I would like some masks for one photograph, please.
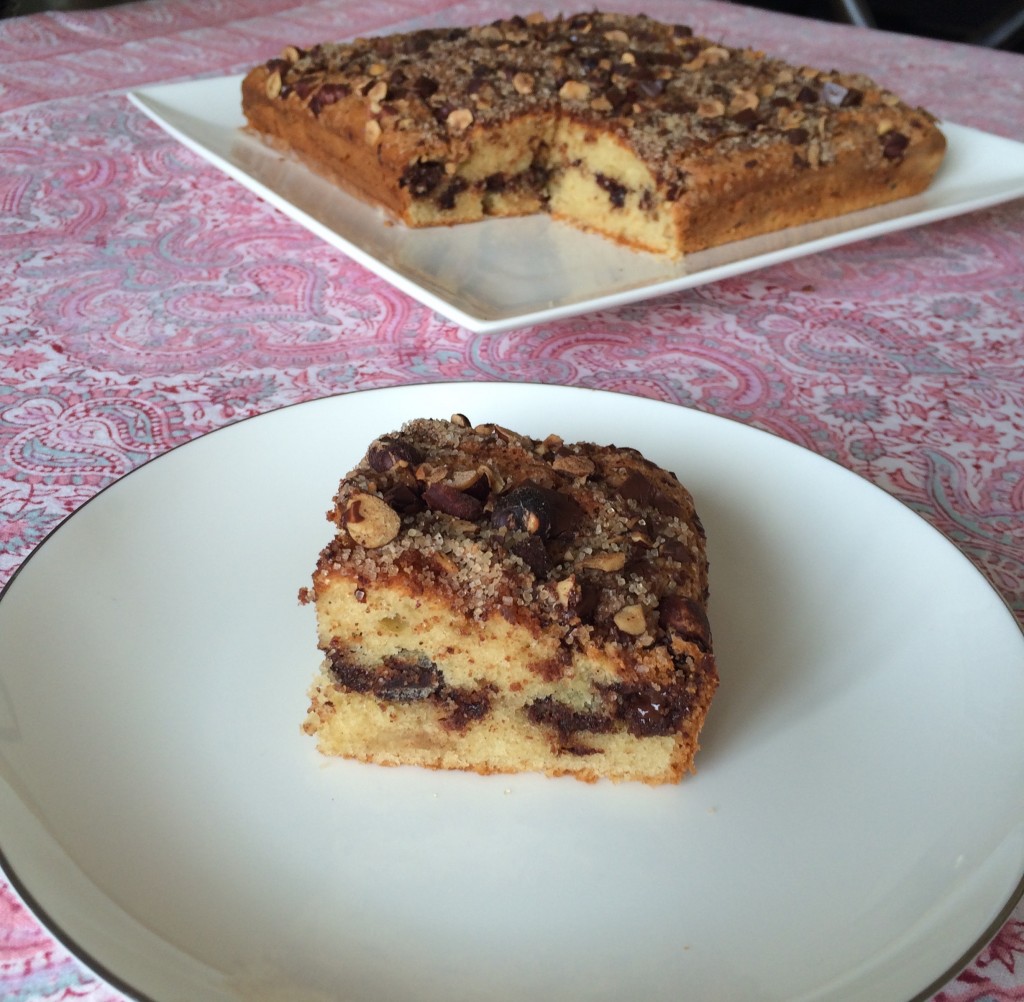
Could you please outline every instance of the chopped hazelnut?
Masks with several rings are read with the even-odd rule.
[[[570,605],[576,589],[576,580],[574,574],[555,583],[555,589],[559,602],[566,607]]]
[[[364,135],[366,142],[370,145],[376,145],[381,138],[382,130],[379,122],[375,119],[371,119],[366,122],[364,129]]]
[[[758,96],[755,92],[748,90],[737,90],[730,101],[728,109],[729,113],[733,115],[746,110],[756,110],[759,104],[759,100]]]
[[[582,81],[570,80],[564,83],[559,92],[559,97],[564,100],[573,101],[583,101],[587,100],[590,94],[590,88],[588,84]]]
[[[616,626],[623,632],[633,636],[641,636],[646,630],[646,621],[643,609],[639,604],[632,604],[624,607],[617,612],[613,618]]]
[[[606,572],[615,572],[621,570],[625,565],[625,553],[620,551],[618,552],[610,552],[600,553],[584,558],[581,562],[583,567],[600,570]]]
[[[587,477],[594,473],[596,467],[593,461],[586,457],[569,454],[557,456],[551,466],[557,471],[564,472],[574,477]]]
[[[474,119],[472,111],[466,108],[461,108],[451,111],[446,119],[446,125],[449,130],[455,133],[460,133],[465,131],[472,123]]]
[[[276,98],[280,95],[282,88],[282,80],[279,72],[276,70],[266,78],[265,88],[266,96],[272,100]]]
[[[704,118],[713,118],[722,116],[725,111],[725,106],[719,99],[706,99],[700,102],[697,110],[699,115]]]
[[[521,95],[528,95],[533,93],[535,84],[534,78],[531,74],[524,72],[517,72],[512,79],[513,88]]]
[[[448,466],[443,464],[435,465],[426,462],[422,462],[415,468],[414,473],[415,478],[428,484],[438,483],[447,478],[449,474]]]

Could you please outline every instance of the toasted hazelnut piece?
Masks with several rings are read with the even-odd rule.
[[[652,548],[654,545],[654,541],[650,534],[643,530],[635,528],[629,532],[628,537],[631,541],[646,548]]]
[[[458,570],[458,566],[451,557],[446,554],[439,552],[435,552],[430,555],[430,560],[442,570],[447,576],[453,576],[457,574]]]
[[[623,44],[628,44],[629,40],[628,34],[624,31],[620,29],[613,29],[603,33],[603,37],[610,42],[615,42]]]
[[[542,12],[536,11],[525,16],[526,23],[530,25],[535,25],[545,23],[547,19],[546,15]]]
[[[504,489],[506,485],[505,478],[498,474],[491,466],[486,465],[482,465],[477,468],[480,473],[488,482],[491,492],[497,494],[501,493]]]
[[[267,77],[265,84],[265,92],[267,97],[273,100],[280,95],[282,88],[282,80],[279,71],[276,70]]]
[[[728,109],[730,114],[736,114],[745,110],[756,110],[759,104],[759,100],[758,96],[755,92],[748,90],[737,90],[730,101]]]
[[[789,109],[781,109],[778,115],[778,120],[779,124],[782,129],[791,129],[800,127],[806,121],[806,115],[801,108],[794,107]]]
[[[374,104],[378,104],[385,99],[388,91],[388,86],[386,82],[382,80],[378,80],[370,89],[366,95],[370,102]]]
[[[564,100],[575,101],[584,101],[588,99],[590,94],[590,88],[588,84],[581,81],[569,80],[564,83],[559,91],[559,97]]]
[[[296,62],[301,58],[301,54],[298,48],[293,45],[287,45],[282,49],[281,58],[288,62]]]
[[[570,576],[555,583],[555,590],[559,601],[563,606],[567,607],[571,604],[576,587],[576,579],[574,575]]]
[[[625,566],[626,556],[624,552],[607,552],[594,554],[582,560],[582,566],[607,572],[615,572],[620,570]]]
[[[450,479],[451,485],[460,491],[467,491],[477,485],[484,476],[483,471],[478,468],[474,470],[459,470],[454,472]]]
[[[535,80],[531,74],[524,72],[519,72],[514,75],[512,81],[513,87],[517,93],[524,95],[528,95],[534,92]]]
[[[343,512],[343,523],[349,534],[356,543],[371,549],[383,546],[395,539],[400,529],[401,523],[400,516],[381,498],[372,494],[357,492],[350,496]]]
[[[366,122],[364,129],[364,138],[368,145],[376,145],[381,138],[382,130],[379,122],[375,119],[371,119]]]
[[[699,115],[704,118],[713,118],[722,116],[725,111],[725,106],[719,99],[706,99],[700,102],[697,110]]]
[[[726,61],[730,58],[730,54],[729,50],[721,46],[712,45],[703,50],[703,55],[705,64],[712,65]]]
[[[465,429],[471,427],[469,419],[464,414],[456,412],[450,417],[450,422],[458,427]]]
[[[613,106],[609,100],[604,96],[600,96],[589,103],[592,110],[603,112],[607,112],[612,110]]]
[[[384,74],[387,68],[383,63],[375,63],[368,66],[367,72],[374,77],[378,77]]]
[[[567,473],[574,477],[587,477],[594,473],[596,467],[592,460],[584,456],[578,456],[570,454],[556,456],[552,464],[554,470]]]
[[[638,604],[633,604],[622,607],[613,617],[615,625],[623,632],[632,636],[641,636],[646,630],[646,621],[643,608]]]
[[[446,125],[449,130],[455,133],[460,133],[468,129],[473,122],[474,118],[472,111],[467,108],[459,108],[450,112],[446,119]]]
[[[436,465],[426,462],[418,464],[414,471],[415,478],[428,484],[438,483],[444,480],[449,474],[449,469],[445,464]]]

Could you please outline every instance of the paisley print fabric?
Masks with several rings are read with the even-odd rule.
[[[605,388],[675,402],[767,429],[848,467],[910,505],[966,553],[1024,623],[1024,200],[637,305],[496,335],[475,335],[433,314],[322,243],[175,142],[128,104],[124,90],[151,83],[239,71],[293,44],[412,26],[489,20],[509,12],[505,0],[379,0],[371,4],[286,0],[147,0],[93,11],[33,15],[0,22],[0,587],[59,521],[105,486],[155,455],[230,422],[294,402],[352,389],[460,379],[530,381]],[[1024,141],[1024,60],[1022,56],[802,20],[708,0],[651,0],[641,9],[736,44],[751,44],[798,62],[865,71],[946,119]],[[121,1002],[122,996],[57,945],[0,877],[0,997],[11,1002]],[[937,992],[935,1002],[1024,1001],[1024,908],[1019,907],[966,969]]]

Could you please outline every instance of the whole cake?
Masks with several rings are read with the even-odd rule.
[[[566,443],[554,435],[539,441],[492,424],[476,426],[457,414],[450,420],[419,419],[373,441],[361,462],[343,478],[328,517],[337,527],[300,599],[315,606],[323,661],[304,726],[322,753],[387,765],[405,764],[488,773],[529,771],[654,784],[676,782],[692,769],[701,728],[718,683],[707,616],[708,578],[705,537],[691,496],[675,477],[629,448]]]
[[[731,48],[694,35],[689,28],[632,15],[592,12],[548,19],[535,14],[468,28],[442,28],[301,48],[294,46],[247,73],[242,86],[243,111],[251,129],[410,226],[430,226],[543,211],[633,247],[673,255],[833,216],[919,193],[929,184],[944,155],[945,140],[929,112],[911,107],[864,76],[791,65],[750,48]]]

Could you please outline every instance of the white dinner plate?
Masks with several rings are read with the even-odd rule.
[[[31,555],[0,598],[0,844],[7,873],[56,936],[128,994],[148,999],[253,1002],[627,1002],[709,1002],[900,1002],[923,997],[980,949],[1021,895],[1024,852],[1024,638],[1004,603],[953,545],[900,503],[843,468],[764,432],[666,403],[580,389],[514,384],[449,384],[369,391],[293,406],[217,431],[141,467],[77,511]],[[412,417],[457,412],[531,433],[633,445],[676,472],[693,490],[710,538],[713,628],[722,681],[705,729],[697,773],[673,787],[390,769],[320,757],[299,727],[318,660],[312,610],[296,600],[332,527],[323,518],[339,479],[372,438]]]
[[[660,296],[864,239],[932,222],[1024,196],[1024,144],[952,123],[942,124],[949,150],[938,175],[926,193],[899,202],[718,247],[673,261],[657,255],[630,251],[598,236],[583,233],[543,216],[490,220],[467,225],[414,230],[391,223],[382,211],[362,203],[243,130],[239,75],[152,86],[129,93],[131,101],[178,140],[317,235],[409,295],[452,320],[476,332],[496,332]]]

